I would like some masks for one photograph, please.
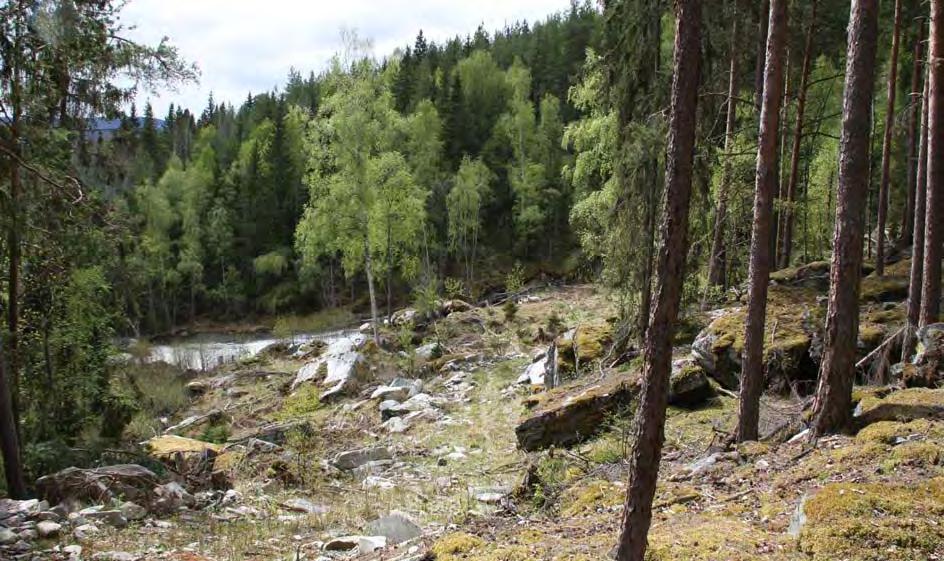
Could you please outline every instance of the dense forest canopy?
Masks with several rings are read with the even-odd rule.
[[[935,322],[940,310],[940,120],[940,65],[925,65],[936,46],[925,2],[852,1],[824,0],[788,2],[620,0],[577,3],[546,18],[435,43],[418,31],[414,42],[393,53],[376,53],[355,33],[346,33],[328,68],[292,70],[281,88],[251,93],[239,104],[209,97],[204,108],[171,106],[165,116],[134,104],[137,89],[196,79],[197,71],[166,41],[147,47],[124,38],[119,2],[10,0],[0,6],[0,264],[4,323],[0,356],[0,425],[9,494],[24,495],[19,455],[32,476],[69,462],[75,450],[102,447],[120,436],[140,408],[141,388],[129,387],[116,357],[123,338],[145,339],[202,322],[278,321],[326,310],[346,310],[345,319],[370,318],[374,342],[383,345],[380,329],[397,308],[412,304],[422,313],[447,296],[477,302],[518,294],[526,283],[597,282],[609,288],[621,311],[613,356],[640,358],[646,383],[639,411],[627,510],[648,518],[662,437],[667,374],[675,328],[689,313],[748,294],[739,441],[757,439],[756,407],[763,384],[763,333],[771,271],[831,259],[830,310],[814,427],[817,435],[848,425],[856,320],[851,315],[864,262],[874,262],[877,276],[903,256],[915,255],[909,313],[903,345],[907,353],[917,326]],[[620,559],[641,559],[645,538],[627,530]]]

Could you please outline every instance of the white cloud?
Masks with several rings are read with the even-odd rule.
[[[211,90],[216,100],[239,104],[250,91],[256,93],[284,85],[290,68],[295,67],[305,75],[310,71],[320,72],[340,46],[340,29],[355,29],[361,37],[372,39],[377,57],[387,56],[396,48],[412,43],[420,28],[429,40],[442,42],[454,36],[471,34],[482,23],[489,32],[517,21],[537,21],[551,13],[567,9],[571,0],[332,0],[270,0],[266,2],[255,0],[134,0],[123,10],[123,24],[137,26],[129,34],[138,41],[154,44],[166,35],[187,60],[197,63],[201,71],[200,84],[183,86],[176,92],[140,93],[139,104],[150,98],[158,117],[165,115],[170,102],[201,111]]]

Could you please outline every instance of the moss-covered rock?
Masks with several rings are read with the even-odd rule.
[[[770,281],[778,285],[793,286],[798,286],[823,291],[827,290],[829,286],[829,274],[831,265],[829,261],[817,261],[795,267],[787,268],[776,271],[770,274]]]
[[[576,382],[527,398],[523,404],[533,411],[518,423],[516,430],[519,448],[529,452],[555,446],[571,446],[585,441],[595,436],[607,427],[607,420],[630,406],[642,387],[639,372],[628,374],[615,374],[600,383],[589,385],[585,382]],[[670,379],[669,404],[686,407],[695,407],[711,397],[714,393],[703,370],[693,363],[677,363]]]
[[[769,291],[765,335],[764,356],[768,387],[775,390],[786,390],[793,382],[815,380],[818,368],[811,354],[811,348],[825,317],[825,310],[817,300],[817,292],[803,287],[772,286]],[[738,307],[722,311],[696,339],[692,346],[693,358],[705,369],[706,373],[727,389],[736,389],[739,385],[741,358],[744,348],[746,307]]]
[[[844,483],[827,485],[810,497],[801,508],[806,520],[800,533],[799,549],[814,561],[831,561],[839,558],[848,561],[884,561],[892,559],[927,561],[934,559],[944,550],[944,525],[940,522],[944,512],[944,478],[936,478],[929,481],[910,485],[883,483],[862,484]]]
[[[891,421],[906,422],[921,419],[937,419],[944,418],[944,389],[909,388],[892,392],[884,396],[872,394],[864,396],[859,402],[855,412],[856,425],[861,428],[882,421]]]
[[[565,333],[557,338],[558,360],[558,368],[564,372],[574,372],[577,368],[602,358],[606,353],[613,340],[614,329],[610,323],[600,322],[601,323],[583,324]]]

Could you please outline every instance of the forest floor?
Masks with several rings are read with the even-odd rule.
[[[527,453],[519,449],[515,430],[539,388],[516,382],[538,352],[548,347],[543,333],[564,327],[605,326],[617,311],[606,293],[591,286],[543,289],[522,300],[513,319],[496,307],[456,312],[409,336],[393,328],[384,333],[398,352],[364,345],[365,367],[347,397],[323,403],[313,385],[291,390],[291,380],[311,358],[275,351],[198,377],[201,393],[175,420],[194,416],[202,420],[177,433],[196,439],[223,432],[230,442],[215,460],[214,470],[226,473],[234,490],[201,510],[188,510],[159,522],[149,519],[122,529],[107,529],[82,542],[84,558],[110,559],[108,552],[127,552],[131,558],[200,561],[335,559],[456,561],[595,560],[609,558],[618,534],[625,486],[630,428],[629,414],[608,416],[596,437],[571,447]],[[721,444],[734,428],[737,406],[734,394],[713,383],[715,395],[689,408],[670,407],[650,541],[650,559],[704,561],[776,560],[933,561],[944,557],[944,390],[857,389],[856,398],[864,403],[919,403],[928,415],[901,415],[868,426],[856,434],[726,447]],[[392,512],[403,513],[421,529],[406,542],[373,551],[325,551],[335,537],[371,535],[371,522]],[[421,380],[427,404],[404,425],[384,421],[372,390],[396,377]],[[763,416],[767,429],[799,416],[808,401],[795,395],[764,397]],[[601,341],[583,341],[591,356],[572,377],[578,385],[603,379]],[[340,470],[333,461],[346,451],[382,448],[380,459],[352,470]],[[438,358],[419,358],[412,349],[429,340],[439,343]],[[51,548],[75,542],[71,535],[46,544]]]

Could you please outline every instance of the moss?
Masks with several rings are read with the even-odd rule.
[[[816,302],[817,292],[808,288],[779,286],[771,286],[768,294],[767,319],[765,327],[765,358],[769,359],[776,354],[807,348],[811,341],[810,333],[813,327],[821,324],[824,317],[824,310]],[[739,308],[720,317],[710,324],[708,329],[716,336],[712,351],[718,355],[729,348],[738,356],[743,352],[746,315],[746,308]]]
[[[458,532],[457,533],[447,534],[432,544],[430,550],[436,557],[437,561],[447,561],[453,559],[457,559],[456,555],[469,554],[486,543],[480,538],[470,534]]]
[[[939,441],[934,443],[926,441],[914,441],[907,442],[895,447],[892,451],[891,460],[894,466],[905,464],[909,464],[923,466],[931,466],[940,465],[944,459],[944,449]]]
[[[909,388],[892,392],[883,397],[879,394],[865,395],[859,402],[859,414],[863,417],[867,417],[884,409],[894,412],[895,416],[905,417],[911,412],[915,418],[921,418],[931,416],[935,413],[944,412],[944,389]]]
[[[668,411],[665,432],[667,444],[688,448],[705,449],[711,444],[716,435],[716,430],[725,431],[733,430],[737,414],[737,400],[726,396],[718,396],[707,401],[705,406],[696,410],[692,410],[670,407]]]
[[[573,517],[584,516],[619,506],[622,502],[623,496],[623,490],[615,484],[607,481],[592,480],[584,482],[568,489],[561,498],[561,514],[566,517]]]
[[[856,437],[856,442],[860,444],[874,443],[887,444],[894,444],[899,440],[918,434],[933,438],[944,438],[944,427],[926,419],[920,419],[910,422],[904,423],[893,421],[882,421],[871,424],[860,431]]]
[[[715,512],[706,513],[697,516],[681,518],[677,521],[670,518],[668,524],[656,526],[650,535],[650,546],[646,557],[646,561],[754,561],[759,559],[780,561],[792,558],[783,552],[785,548],[772,547],[771,542],[779,538],[742,520]]]
[[[865,301],[877,301],[881,302],[896,301],[900,301],[907,297],[909,282],[908,276],[899,276],[888,273],[881,277],[878,277],[873,274],[861,280],[860,296],[860,300]]]
[[[306,384],[285,399],[280,410],[276,415],[277,420],[281,420],[288,421],[300,418],[308,417],[315,413],[321,408],[320,397],[320,392],[317,386],[313,384]]]
[[[841,559],[849,561],[882,561],[890,559],[930,560],[944,549],[944,526],[938,521],[944,513],[944,479],[937,478],[927,482],[913,485],[880,484],[832,484],[824,487],[806,502],[804,509],[807,520],[800,536],[799,547],[813,561]]]

